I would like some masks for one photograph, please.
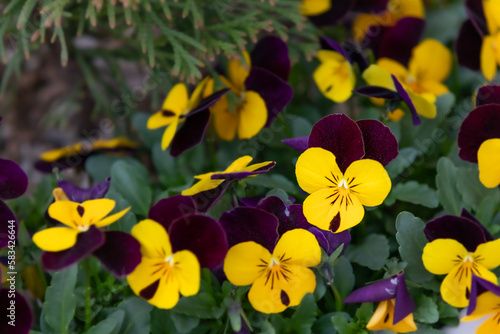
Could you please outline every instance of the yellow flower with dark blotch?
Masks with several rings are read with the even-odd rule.
[[[381,301],[377,307],[372,317],[366,326],[367,329],[374,331],[385,330],[389,330],[398,333],[404,333],[416,331],[417,327],[414,321],[413,313],[408,314],[405,318],[394,324],[395,299],[391,299],[389,300]]]
[[[308,222],[324,230],[329,230],[333,232],[341,232],[360,223],[364,216],[364,206],[376,206],[382,204],[391,189],[391,181],[386,171],[380,162],[370,159],[363,159],[355,161],[348,166],[343,174],[337,164],[335,155],[329,151],[318,147],[314,147],[307,150],[299,156],[296,166],[296,174],[299,185],[303,190],[310,194],[303,203],[304,214]]]
[[[304,229],[294,229],[284,233],[277,243],[272,253],[267,249],[258,243],[251,241],[237,244],[229,249],[224,262],[224,272],[231,283],[238,286],[252,285],[248,295],[249,300],[255,310],[264,313],[278,313],[284,311],[287,307],[299,305],[305,294],[314,292],[316,285],[316,278],[312,270],[308,268],[318,265],[321,259],[321,252],[320,247],[314,235]]]
[[[313,77],[320,90],[324,96],[333,101],[338,103],[343,102],[349,99],[355,86],[356,80],[351,63],[341,54],[337,52],[328,50],[320,50],[317,56],[321,63],[313,74]]]
[[[330,9],[332,5],[331,0],[303,0],[301,5],[300,3],[299,7],[302,15],[307,16],[314,16],[322,14],[326,12]]]
[[[183,250],[173,253],[171,244],[167,232],[163,226],[153,220],[145,219],[132,228],[132,236],[136,238],[141,244],[142,261],[131,274],[127,275],[127,281],[135,294],[145,299],[151,304],[159,308],[165,309],[169,309],[175,306],[180,298],[179,294],[186,296],[191,296],[198,293],[200,285],[200,265],[196,256],[190,250]]]
[[[465,307],[468,305],[471,291],[471,280],[473,274],[488,281],[496,283],[497,279],[496,275],[489,270],[495,268],[500,265],[500,239],[479,244],[474,252],[469,251],[459,241],[452,239],[436,239],[425,246],[423,252],[422,258],[425,268],[430,272],[437,275],[446,275],[441,285],[441,295],[444,301],[455,307]]]

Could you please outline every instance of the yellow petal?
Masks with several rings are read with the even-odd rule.
[[[404,111],[399,108],[395,110],[388,113],[388,117],[391,121],[396,122],[400,121],[401,119],[404,115]]]
[[[332,61],[337,63],[341,63],[347,60],[339,53],[335,51],[327,50],[319,50],[317,54],[317,56],[318,60],[322,63]]]
[[[434,39],[426,39],[413,49],[409,64],[409,72],[420,81],[423,80],[435,81],[439,82],[443,81],[448,77],[451,70],[452,60],[451,52],[441,43]]]
[[[132,207],[129,207],[119,212],[105,218],[95,223],[95,226],[100,228],[111,224],[115,222],[125,215],[130,209]]]
[[[205,77],[195,88],[187,103],[186,111],[190,111],[192,110],[201,102],[205,88],[209,80],[212,80],[212,90],[213,88],[213,79],[209,78],[210,77]]]
[[[97,140],[92,142],[92,148],[93,150],[102,149],[106,149],[119,148],[117,147],[124,148],[135,148],[137,145],[133,142],[127,139],[128,138],[118,137],[120,138],[116,138],[109,140]]]
[[[165,131],[163,135],[161,144],[162,146],[162,150],[166,150],[170,144],[176,132],[179,120],[179,118],[175,118],[168,126]]]
[[[162,110],[167,110],[172,112],[179,116],[187,109],[188,99],[188,94],[187,90],[186,85],[182,83],[178,83],[171,89],[164,102],[162,106]]]
[[[327,98],[338,103],[344,102],[350,98],[355,85],[355,76],[353,72],[351,64],[345,60],[341,62],[328,61],[320,64],[313,74],[313,77],[321,93]]]
[[[332,185],[332,180],[338,182],[344,177],[338,166],[334,154],[322,148],[310,148],[302,153],[297,160],[295,172],[299,186],[306,192],[311,193],[321,189],[326,188]]]
[[[422,0],[390,0],[388,4],[388,10],[393,12],[399,19],[405,17],[412,17],[423,18],[425,13],[424,12],[424,5]]]
[[[485,187],[489,188],[493,188],[497,187],[500,183],[500,141],[499,137],[494,139],[489,139],[483,142],[479,148],[478,152],[478,156],[479,178],[481,182]]]
[[[390,73],[385,69],[377,65],[371,65],[363,72],[362,77],[369,85],[382,87],[394,91],[396,91],[395,85]]]
[[[132,236],[138,240],[141,245],[141,252],[143,257],[163,260],[172,254],[172,250],[168,235],[164,227],[158,223],[150,219],[146,219],[141,221],[133,227],[131,232]]]
[[[289,259],[287,263],[308,267],[312,267],[318,265],[321,260],[321,251],[317,240],[313,234],[306,230],[302,229],[293,229],[284,233],[279,240],[273,252],[273,257],[279,260],[282,259]]]
[[[423,96],[424,95],[416,94],[414,93],[409,90],[406,90],[418,114],[424,117],[429,118],[431,119],[436,117],[437,113],[436,105]]]
[[[499,332],[500,324],[499,326],[500,313],[496,313],[496,314],[490,317],[483,322],[476,330],[476,334],[488,334],[497,333]]]
[[[179,283],[179,290],[182,295],[187,296],[191,296],[197,294],[199,290],[200,286],[200,266],[199,262],[197,258],[191,251],[187,250],[183,250],[175,253],[174,256],[174,274],[176,278]]]
[[[472,321],[483,317],[489,314],[495,313],[499,313],[498,305],[500,305],[500,297],[489,291],[486,291],[478,296],[476,302],[476,307],[473,312],[469,315],[461,319],[461,321]],[[493,333],[492,331],[488,333]]]
[[[77,236],[80,232],[79,230],[71,228],[63,227],[53,227],[41,231],[34,234],[33,238],[33,242],[41,249],[45,251],[54,252],[62,251],[70,248],[75,245],[77,240]]]
[[[253,159],[251,156],[246,155],[239,158],[232,162],[223,172],[224,173],[239,171],[243,170]]]
[[[54,219],[72,228],[76,228],[82,225],[82,218],[78,213],[77,209],[80,205],[79,203],[68,201],[56,201],[49,206],[48,211],[49,216]]]
[[[461,264],[462,260],[468,253],[467,249],[459,242],[453,239],[437,239],[426,244],[423,250],[422,260],[425,267],[428,271],[434,274],[441,275],[451,272],[453,269]]]
[[[63,189],[58,187],[53,190],[53,194],[55,201],[69,201],[69,199],[63,190]]]
[[[173,113],[170,113],[170,111],[159,111],[149,117],[147,124],[147,128],[150,129],[155,129],[166,126],[170,124],[175,120],[177,120],[179,116]]]
[[[369,206],[376,206],[382,204],[389,193],[391,188],[391,181],[383,165],[377,161],[369,159],[361,159],[363,160],[354,161],[347,169],[344,176],[349,191],[359,200],[362,205]]]
[[[417,330],[417,326],[415,325],[412,313],[397,323],[393,324],[394,319],[395,299],[380,302],[377,308],[369,322],[366,327],[367,329],[375,331],[384,330],[390,330],[399,333],[405,333],[415,331]]]
[[[170,309],[174,307],[177,303],[179,299],[179,281],[171,274],[167,274],[162,276],[159,282],[158,288],[153,298],[147,301],[158,308],[166,309]]]
[[[496,52],[494,44],[495,44],[495,39],[491,36],[484,36],[481,48],[480,61],[481,70],[484,76],[488,81],[492,81],[496,74],[497,69]]]
[[[238,135],[239,139],[248,139],[254,137],[265,125],[267,121],[268,111],[265,102],[258,93],[251,91],[246,91],[244,94],[244,98],[241,104],[238,108],[239,119],[238,128]]]
[[[402,84],[406,83],[410,73],[409,72],[403,65],[396,61],[388,58],[381,58],[377,61],[377,65],[379,66],[391,74],[393,74]],[[394,88],[394,83],[392,82],[392,88],[393,86]],[[382,86],[390,89],[392,89],[386,86]],[[392,79],[393,78],[389,79],[392,81]]]
[[[229,75],[231,82],[239,93],[245,90],[245,86],[244,83],[249,74],[251,66],[251,61],[249,55],[246,51],[243,51],[243,58],[238,59],[230,60],[228,64],[228,69]]]
[[[484,0],[483,3],[484,12],[489,31],[492,35],[496,33],[500,30],[500,2],[497,0]]]
[[[319,15],[328,11],[331,7],[331,1],[333,0],[303,0],[299,7],[302,15],[307,16],[314,16]]]
[[[115,206],[115,201],[110,199],[103,198],[103,199],[88,200],[82,203],[81,206],[84,209],[82,219],[84,226],[88,226],[99,223],[105,217],[112,211]],[[113,222],[112,220],[109,224]]]
[[[201,192],[209,190],[214,189],[224,182],[226,180],[220,179],[222,180],[212,180],[209,175],[209,177],[204,178],[199,181],[189,188],[183,191],[182,192],[181,194],[185,196],[192,196]],[[209,174],[213,174],[215,173],[211,173]]]
[[[224,94],[211,108],[211,110],[214,117],[214,123],[216,131],[219,137],[224,140],[229,141],[233,140],[236,134],[238,128],[239,120],[239,116],[236,111],[232,111],[228,110],[228,103],[227,98]]]
[[[267,275],[259,277],[254,283],[251,288],[248,295],[249,300],[255,310],[266,314],[283,312],[287,307],[299,305],[305,294],[314,292],[316,285],[316,279],[314,273],[309,269],[305,267],[297,265],[287,265],[284,270],[272,269],[268,279]]]
[[[65,157],[75,155],[79,155],[82,150],[83,146],[81,142],[71,146],[64,147],[59,149],[52,150],[45,152],[40,155],[40,159],[47,162],[53,162]]]
[[[230,248],[224,260],[224,272],[231,283],[240,286],[244,286],[252,284],[259,276],[263,275],[266,268],[268,268],[272,257],[269,251],[259,244],[250,241],[237,244]]]
[[[357,42],[362,43],[365,38],[366,33],[367,33],[372,26],[377,25],[377,21],[374,19],[375,15],[367,14],[358,14],[353,23],[352,30],[353,35]]]
[[[423,80],[418,83],[422,92],[429,93],[433,95],[441,95],[446,93],[450,91],[449,90],[447,86],[439,82],[435,81],[429,81]]]
[[[500,265],[500,239],[495,240],[487,242],[479,245],[476,249],[472,256],[474,259],[474,261],[488,269],[494,269]]]

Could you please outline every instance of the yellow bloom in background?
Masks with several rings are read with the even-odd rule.
[[[304,214],[308,222],[324,230],[329,230],[333,232],[341,232],[360,223],[364,216],[364,206],[376,206],[382,204],[391,189],[391,181],[386,171],[380,162],[370,159],[357,160],[349,165],[343,175],[337,164],[335,155],[329,151],[316,147],[307,150],[299,156],[296,166],[296,174],[299,186],[310,194],[303,203]]]
[[[446,275],[441,285],[441,295],[444,301],[455,307],[464,307],[468,306],[471,290],[472,274],[482,278],[490,282],[497,283],[497,276],[489,270],[495,268],[500,265],[500,239],[480,244],[474,252],[470,252],[460,243],[453,239],[436,239],[425,246],[423,252],[422,258],[425,268],[430,272],[437,275]]]
[[[299,5],[300,11],[301,9],[301,14],[305,16],[314,16],[319,15],[326,12],[330,9],[332,5],[331,0],[303,0],[301,5]]]
[[[352,66],[348,60],[338,52],[326,50],[320,50],[317,56],[321,63],[313,74],[313,77],[322,94],[329,99],[335,102],[343,102],[349,99],[355,86],[356,80]]]
[[[150,219],[146,219],[134,226],[131,233],[141,244],[142,261],[131,274],[127,275],[127,281],[135,294],[145,299],[151,304],[159,308],[169,309],[175,306],[179,299],[179,294],[186,296],[191,296],[198,293],[200,285],[200,265],[198,260],[194,254],[188,250],[183,250],[173,253],[168,234],[164,227],[158,223]]]
[[[495,138],[493,139],[489,139],[483,142],[479,148],[478,152],[478,156],[479,178],[481,182],[485,187],[490,188],[494,188],[500,185],[500,138]]]
[[[500,1],[496,0],[485,0],[483,3],[485,17],[488,28],[489,35],[483,37],[480,56],[480,65],[482,73],[487,80],[492,81],[496,75],[497,69],[500,64]]]
[[[378,306],[369,322],[366,326],[366,328],[373,331],[384,330],[389,330],[398,333],[404,333],[416,331],[417,327],[414,321],[413,314],[412,312],[403,319],[395,324],[393,323],[394,321],[395,299],[391,299],[389,300],[381,301]]]
[[[307,268],[320,264],[321,252],[319,244],[313,234],[303,229],[294,229],[284,233],[278,242],[272,254],[264,247],[252,241],[240,243],[230,248],[224,262],[224,272],[231,283],[238,286],[252,285],[248,295],[249,300],[255,310],[264,313],[278,313],[284,311],[287,307],[299,305],[305,294],[314,292],[316,285],[316,279],[313,271]]]

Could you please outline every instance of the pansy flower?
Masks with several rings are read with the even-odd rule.
[[[488,81],[492,81],[496,75],[497,69],[500,64],[500,50],[498,46],[500,43],[500,2],[497,0],[467,0],[465,3],[468,19],[462,24],[455,46],[457,55],[458,63],[463,66],[475,71],[480,70]]]
[[[117,277],[122,277],[133,271],[140,261],[140,255],[139,244],[135,238],[121,231],[101,231],[101,229],[115,222],[126,214],[130,208],[108,216],[115,206],[114,200],[102,198],[87,200],[81,203],[67,200],[57,200],[49,206],[48,213],[51,218],[64,226],[50,227],[34,234],[33,241],[38,247],[45,251],[41,258],[43,267],[47,270],[60,270],[92,254],[100,260],[104,267]]]
[[[228,66],[229,79],[221,76],[222,81],[231,91],[232,97],[236,102],[231,105],[228,97],[224,96],[211,107],[214,118],[215,129],[220,138],[231,142],[237,134],[239,139],[248,139],[254,137],[263,127],[271,125],[277,116],[291,100],[293,93],[291,86],[286,82],[290,69],[290,61],[288,55],[288,47],[280,38],[272,36],[268,36],[261,39],[255,46],[250,55],[245,51],[240,60],[230,60]],[[208,86],[213,88],[213,81],[211,81]],[[208,91],[214,89],[209,87]]]
[[[198,215],[193,198],[180,195],[161,200],[150,209],[147,219],[134,226],[131,234],[138,239],[141,244],[142,261],[132,273],[127,276],[127,281],[135,293],[157,307],[169,309],[175,306],[179,298],[179,293],[185,296],[195,295],[198,291],[200,283],[200,268],[204,267],[212,269],[220,265],[225,257],[228,247],[226,235],[221,225],[209,216]]]
[[[342,232],[360,223],[364,215],[364,206],[376,206],[382,203],[391,189],[391,181],[384,167],[397,156],[397,141],[391,131],[379,121],[371,120],[363,120],[355,122],[343,114],[337,114],[324,117],[313,128],[308,141],[309,148],[299,156],[296,166],[296,174],[299,185],[302,189],[310,194],[304,202],[304,214],[308,222],[324,230],[335,232]]]
[[[109,153],[120,153],[134,151],[136,144],[125,138],[114,138],[116,139],[107,140],[101,139],[93,141],[83,141],[73,145],[45,152],[40,155],[39,159],[35,164],[35,168],[40,171],[46,173],[51,173],[54,168],[61,170],[83,166],[83,165],[88,157],[95,154],[104,152]]]
[[[459,155],[463,160],[478,164],[479,170],[479,179],[485,187],[492,188],[497,187],[500,183],[500,129],[498,125],[500,122],[500,86],[484,86],[479,89],[476,99],[476,108],[469,113],[462,123],[458,135]]]
[[[485,318],[484,322],[476,329],[476,334],[488,334],[500,332],[500,288],[499,286],[479,277],[473,275],[472,280],[470,300],[467,310],[467,316],[461,319],[461,321],[473,321],[481,318]]]
[[[147,129],[155,129],[167,126],[162,138],[161,146],[164,151],[171,145],[170,154],[175,157],[198,144],[202,141],[207,127],[209,123],[210,115],[209,107],[218,101],[228,90],[224,89],[214,93],[202,100],[202,95],[209,78],[205,78],[196,87],[189,98],[186,85],[182,83],[176,84],[170,91],[163,103],[161,110],[150,116],[147,123]],[[184,124],[177,132],[177,130],[182,123]]]
[[[199,210],[203,212],[207,212],[224,193],[231,183],[245,178],[250,177],[267,172],[274,167],[275,163],[270,161],[249,165],[253,158],[249,156],[243,156],[234,161],[224,171],[218,172],[212,172],[195,176],[199,181],[189,188],[183,191],[181,195],[189,196],[193,196]]]
[[[375,331],[384,330],[388,330],[399,333],[404,333],[416,331],[417,327],[414,322],[413,315],[416,306],[407,289],[405,281],[404,273],[398,273],[398,274],[387,278],[354,291],[342,302],[347,303],[380,302],[372,317],[367,325],[367,329]]]
[[[424,232],[430,242],[424,248],[422,258],[425,268],[430,272],[437,275],[446,275],[440,289],[443,300],[455,307],[464,307],[468,305],[471,292],[472,274],[496,284],[497,276],[489,270],[500,266],[500,239],[494,241],[490,235],[468,212],[464,211],[461,217],[447,215],[434,219],[426,224]]]

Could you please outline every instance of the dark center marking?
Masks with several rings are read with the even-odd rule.
[[[171,117],[176,115],[173,111],[169,110],[162,110],[162,116],[167,117]]]
[[[290,299],[287,293],[283,290],[281,290],[280,297],[281,301],[283,305],[288,306],[290,303]]]
[[[141,297],[147,300],[152,299],[155,294],[158,288],[160,281],[160,279],[159,279],[147,287],[141,290],[139,294]]]
[[[338,214],[333,218],[331,222],[330,221],[329,229],[331,232],[335,232],[339,229],[341,221],[340,213],[336,213]]]
[[[84,206],[83,208],[80,204],[79,206],[78,204],[77,211],[81,218],[82,217],[83,217],[85,211]]]

